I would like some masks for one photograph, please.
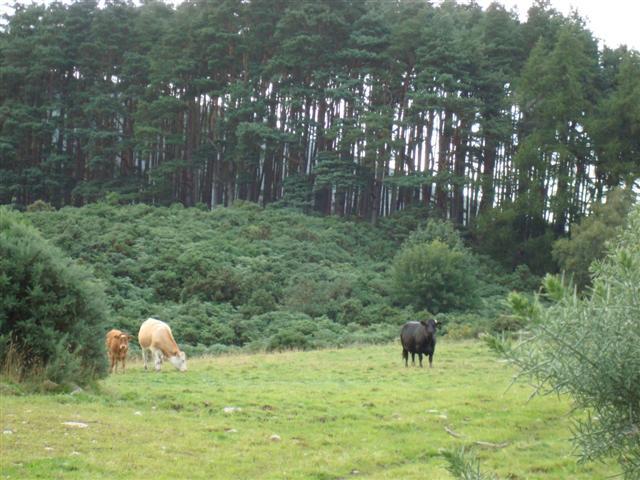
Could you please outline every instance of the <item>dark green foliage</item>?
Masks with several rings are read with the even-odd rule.
[[[19,376],[24,377],[42,375],[53,382],[70,381],[83,383],[106,372],[106,360],[104,352],[104,335],[107,330],[107,308],[102,290],[92,278],[88,271],[70,260],[57,248],[46,242],[34,228],[26,224],[19,214],[0,208],[0,359],[4,363],[13,360],[6,357],[10,347],[21,356]]]
[[[636,181],[639,171],[638,101],[640,62],[635,51],[601,49],[578,15],[561,16],[545,2],[535,3],[525,21],[495,2],[484,10],[476,4],[415,1],[277,0],[214,0],[183,3],[174,8],[161,2],[55,2],[44,5],[15,5],[0,33],[0,203],[25,207],[40,199],[58,208],[103,200],[114,204],[141,203],[228,206],[239,200],[301,209],[307,213],[356,217],[376,222],[401,210],[429,211],[460,226],[471,226],[478,215],[516,205],[517,233],[505,263],[525,261],[536,274],[548,266],[547,245],[585,214],[607,189]],[[215,293],[238,302],[239,291]],[[199,291],[198,281],[187,288]]]
[[[574,399],[577,408],[587,410],[587,415],[578,418],[574,431],[575,441],[579,448],[583,460],[594,460],[612,456],[618,459],[627,479],[637,479],[640,474],[640,349],[640,235],[640,209],[635,207],[629,216],[628,225],[620,237],[609,245],[605,260],[594,262],[592,289],[583,300],[578,297],[571,286],[567,286],[558,277],[548,276],[544,282],[544,297],[547,307],[537,297],[532,303],[520,295],[511,295],[510,300],[515,314],[526,321],[530,333],[519,343],[512,345],[493,337],[490,345],[516,364],[526,376],[532,378],[541,393],[567,393]]]
[[[477,283],[476,272],[470,268],[470,254],[463,249],[450,247],[439,240],[434,240],[430,242],[410,244],[397,255],[393,263],[393,278],[396,296],[400,302],[411,305],[420,310],[424,309],[436,313],[473,307],[477,300],[476,293]]]
[[[122,325],[135,334],[144,318],[155,316],[171,323],[177,341],[192,345],[259,345],[263,348],[307,348],[339,344],[359,332],[358,341],[365,340],[370,325],[383,324],[396,326],[409,318],[410,313],[393,307],[386,274],[388,264],[377,259],[391,258],[395,243],[381,236],[378,230],[368,224],[307,216],[284,209],[263,209],[249,203],[239,203],[233,207],[217,209],[211,212],[180,207],[115,206],[105,203],[97,203],[79,209],[66,208],[53,212],[32,212],[27,215],[51,240],[75,258],[94,266],[96,274],[105,282],[116,325]],[[309,324],[325,324],[321,336],[308,329]],[[295,341],[285,330],[306,337]],[[270,338],[281,331],[282,336],[270,346]],[[279,321],[265,323],[266,318]]]
[[[408,261],[407,266],[424,268],[425,284],[408,274],[405,292],[393,279],[390,266],[398,247],[396,237],[412,226],[393,229],[394,218],[386,219],[380,227],[333,218],[311,217],[288,209],[262,209],[254,204],[239,202],[235,206],[208,211],[176,205],[169,207],[117,206],[104,202],[77,208],[64,208],[57,211],[36,211],[25,214],[48,238],[72,257],[93,267],[96,275],[104,282],[113,316],[112,323],[135,334],[143,320],[152,315],[170,323],[177,341],[202,353],[221,345],[258,349],[311,348],[396,339],[399,326],[426,308],[434,313],[459,309],[451,325],[472,324],[474,335],[485,330],[493,330],[494,320],[504,314],[503,297],[511,290],[529,290],[532,277],[525,266],[508,275],[498,264],[465,249],[458,233],[450,224],[431,220],[409,237],[401,252],[427,248],[426,262]],[[426,296],[417,292],[421,287],[429,292]]]
[[[590,266],[594,260],[601,259],[605,253],[606,243],[618,235],[626,220],[627,215],[635,200],[635,195],[632,191],[616,189],[609,193],[605,204],[594,204],[593,213],[577,224],[572,226],[570,239],[566,238],[559,239],[554,243],[552,252],[561,269],[568,275],[580,290],[591,283],[591,277]]]
[[[543,275],[556,269],[551,253],[552,244],[556,237],[542,217],[537,217],[526,212],[529,207],[519,202],[499,209],[491,209],[480,215],[476,220],[473,229],[474,247],[480,252],[485,254],[498,261],[506,268],[513,269],[521,265],[526,265],[535,275]]]

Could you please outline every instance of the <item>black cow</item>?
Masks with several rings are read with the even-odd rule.
[[[436,340],[436,330],[437,322],[433,319],[428,319],[430,320],[417,322],[415,321],[407,322],[402,328],[400,336],[403,349],[402,355],[405,361],[405,366],[408,366],[408,354],[411,353],[412,359],[412,364],[415,364],[415,354],[418,353],[420,366],[422,368],[422,358],[423,354],[429,356],[429,366],[432,367],[432,361],[435,350]]]

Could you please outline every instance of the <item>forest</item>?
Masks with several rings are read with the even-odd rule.
[[[533,3],[525,20],[496,3],[487,8],[447,0],[437,5],[425,0],[238,0],[186,1],[175,7],[156,1],[132,2],[83,0],[69,4],[18,5],[0,28],[0,203],[24,207],[40,199],[57,206],[81,206],[117,192],[125,203],[227,206],[238,200],[300,208],[309,213],[354,217],[371,221],[419,205],[459,226],[510,221],[520,239],[563,235],[616,185],[632,186],[640,174],[640,57],[637,51],[600,45],[577,13],[564,17],[543,0]]]

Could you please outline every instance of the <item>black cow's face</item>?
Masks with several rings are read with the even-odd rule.
[[[427,332],[435,333],[437,328],[437,321],[432,318],[425,321],[426,320],[421,320],[420,322],[425,328]]]

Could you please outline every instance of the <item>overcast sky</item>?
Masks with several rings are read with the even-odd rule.
[[[640,19],[640,0],[551,0],[552,7],[564,14],[568,14],[572,8],[577,10],[582,18],[586,19],[587,25],[597,38],[604,41],[608,46],[614,48],[623,44],[640,51],[640,27],[638,23]],[[533,0],[496,0],[510,9],[514,7],[518,10],[522,21],[526,21],[526,13]],[[493,0],[476,0],[479,5],[487,7]]]
[[[610,47],[614,48],[622,44],[626,44],[633,49],[640,50],[640,28],[638,24],[640,17],[640,0],[552,0],[551,5],[557,10],[565,14],[569,13],[572,7],[577,9],[581,16],[587,20],[587,24],[596,37],[602,40]],[[514,6],[518,11],[522,20],[526,20],[526,13],[533,0],[497,0],[511,10]],[[0,13],[10,12],[10,6],[14,3],[6,0],[0,0]],[[475,0],[484,7],[492,3],[492,0]],[[179,3],[179,0],[172,0],[171,3]],[[29,0],[21,0],[25,3],[29,3]],[[51,0],[45,0],[45,3],[51,3]],[[462,3],[466,0],[458,0]]]

